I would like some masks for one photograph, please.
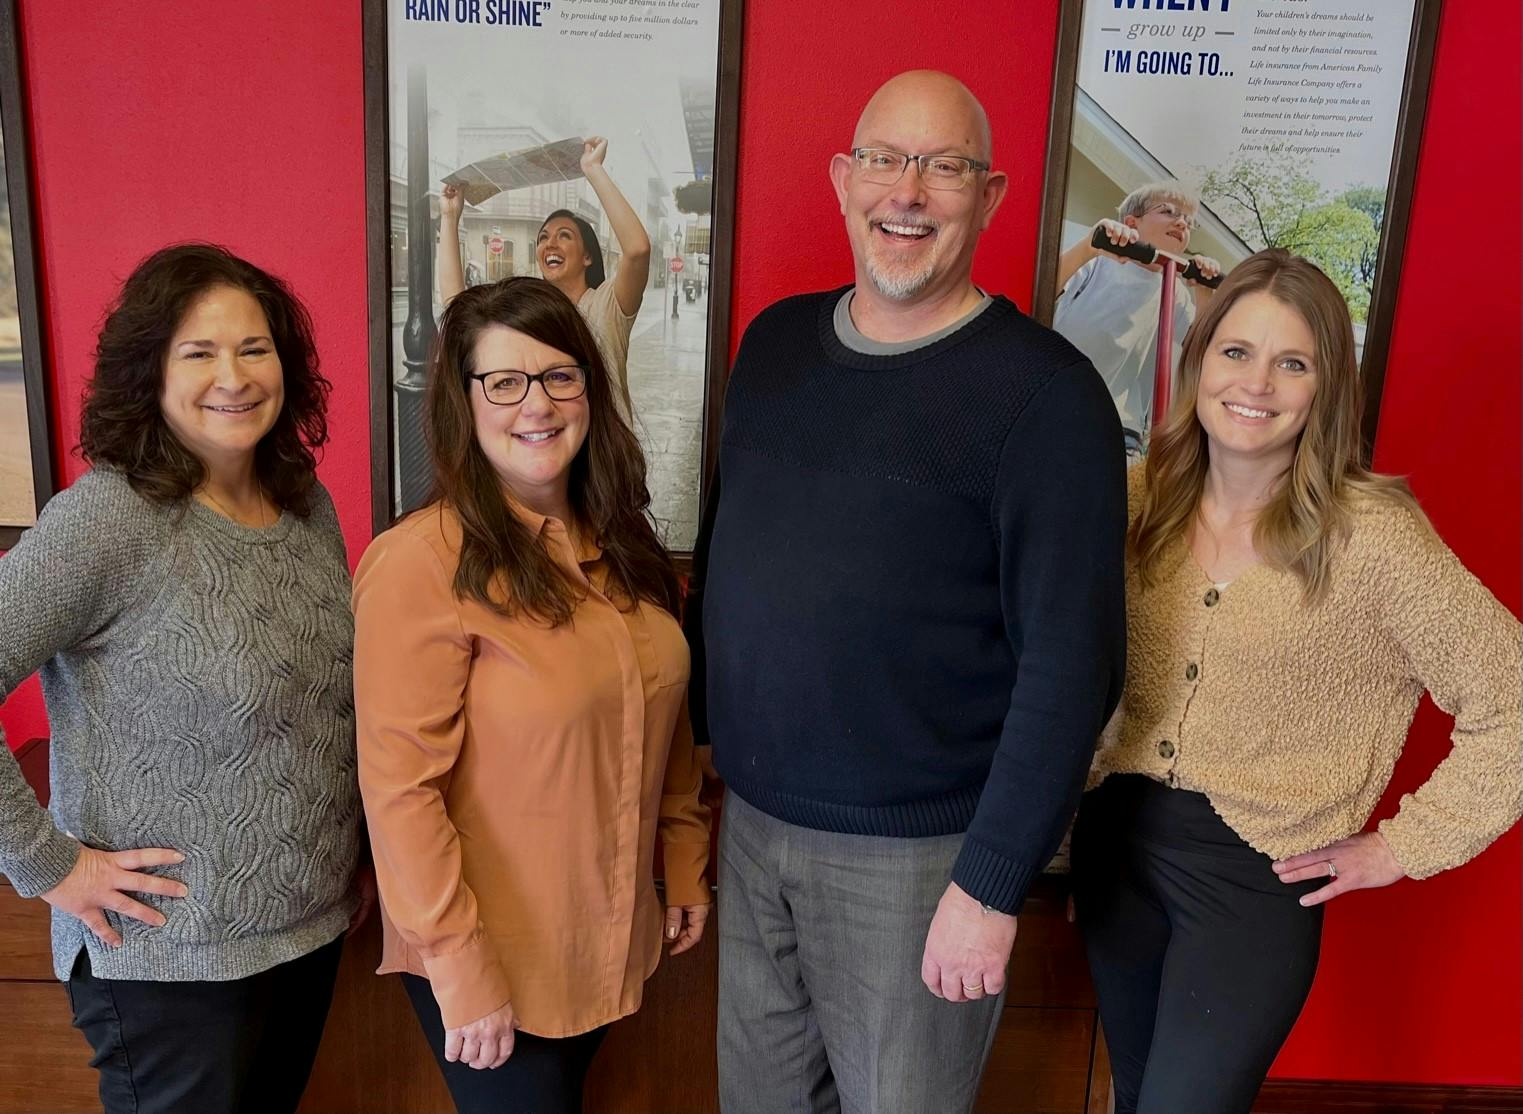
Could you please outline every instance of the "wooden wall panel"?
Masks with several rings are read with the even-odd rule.
[[[90,1049],[83,1036],[72,1027],[70,1006],[64,986],[50,978],[45,982],[13,981],[0,984],[0,1114],[100,1114],[96,1073],[89,1065]]]

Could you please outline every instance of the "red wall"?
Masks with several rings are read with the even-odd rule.
[[[47,325],[63,446],[75,442],[78,403],[100,314],[120,278],[146,252],[176,237],[213,237],[291,279],[311,304],[333,391],[332,442],[321,472],[336,500],[354,557],[368,538],[369,478],[360,5],[307,3],[94,5],[85,21],[75,6],[20,0]],[[1515,612],[1519,607],[1519,249],[1511,236],[1499,262],[1459,252],[1488,218],[1508,229],[1519,210],[1519,12],[1513,0],[1446,5],[1378,446],[1381,467],[1407,473],[1444,537]],[[736,334],[765,305],[783,294],[850,281],[849,250],[825,172],[829,155],[847,144],[859,105],[884,77],[909,66],[941,67],[964,77],[990,108],[998,163],[1011,173],[1011,193],[982,248],[976,279],[1029,305],[1058,0],[985,0],[887,7],[877,0],[749,0],[746,17],[735,307]],[[1307,1077],[1516,1084],[1520,1083],[1520,855],[1517,829],[1474,863],[1431,881],[1340,899],[1330,911],[1319,983],[1276,1074]],[[1425,707],[1383,812],[1442,756],[1448,741],[1442,717]],[[46,730],[34,683],[11,698],[0,717],[15,742]],[[79,464],[59,451],[61,478],[77,476]]]

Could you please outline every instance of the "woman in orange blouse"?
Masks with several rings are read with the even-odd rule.
[[[664,923],[651,867],[658,836],[663,845],[666,891],[664,934],[675,955],[700,939],[712,900],[705,880],[710,828],[684,702],[690,658],[677,621],[678,577],[651,524],[642,450],[618,413],[598,346],[571,302],[543,279],[520,278],[462,291],[444,313],[425,406],[437,488],[433,501],[375,539],[354,579],[355,677],[361,783],[382,898],[385,936],[381,973],[400,972],[459,1111],[579,1111],[586,1070],[608,1024],[635,1011],[660,954]]]

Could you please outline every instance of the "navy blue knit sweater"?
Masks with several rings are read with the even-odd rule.
[[[1001,296],[956,333],[899,356],[863,355],[840,344],[832,323],[839,291],[789,298],[762,313],[746,331],[727,392],[719,466],[696,556],[688,629],[694,652],[692,711],[698,741],[712,743],[715,766],[731,791],[785,822],[834,832],[907,837],[968,833],[951,879],[980,902],[1013,913],[1056,848],[1074,811],[1099,732],[1118,699],[1124,673],[1123,541],[1126,522],[1123,441],[1113,404],[1095,370],[1078,351]]]

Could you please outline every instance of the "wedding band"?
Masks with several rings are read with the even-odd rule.
[[[978,993],[984,990],[983,984],[981,982],[974,985],[963,984],[963,989],[965,993]]]
[[[1338,871],[1336,866],[1332,860],[1326,860],[1327,872],[1330,879],[1337,880],[1338,876]]]

